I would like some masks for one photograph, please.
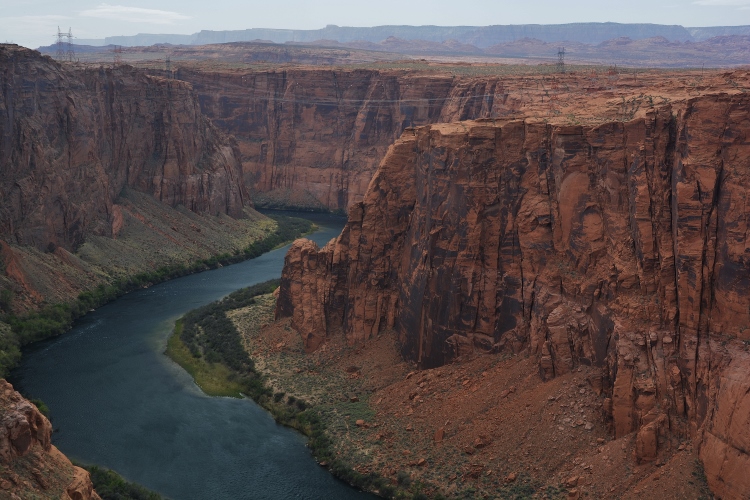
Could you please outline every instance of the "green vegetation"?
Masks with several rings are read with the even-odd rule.
[[[8,313],[11,311],[11,307],[13,299],[13,295],[12,291],[7,289],[3,289],[0,293],[0,310]]]
[[[0,322],[0,377],[6,376],[8,371],[20,361],[21,357],[20,343],[18,338],[7,324]]]
[[[256,400],[263,398],[272,399],[273,394],[264,384],[261,376],[255,370],[254,364],[243,347],[239,333],[232,322],[225,316],[227,311],[254,304],[256,296],[270,293],[279,286],[280,280],[273,280],[236,291],[221,300],[191,311],[177,321],[174,332],[168,341],[166,354],[191,374],[203,391],[212,396],[223,396],[240,397],[244,394]]]
[[[8,312],[0,320],[10,325],[11,333],[7,332],[0,322],[0,377],[5,377],[8,373],[20,360],[20,348],[33,342],[59,335],[68,330],[73,322],[91,310],[101,306],[128,292],[160,283],[167,280],[251,259],[309,232],[313,229],[313,225],[309,220],[275,215],[271,217],[277,221],[277,229],[266,237],[233,254],[225,253],[195,262],[191,265],[177,264],[162,267],[156,270],[118,279],[107,285],[100,285],[95,289],[81,293],[74,302],[48,305],[37,311],[18,316]],[[11,301],[12,295],[6,295]]]
[[[36,406],[39,412],[49,419],[50,415],[50,412],[48,406],[40,399],[31,399],[30,402]]]
[[[161,500],[162,496],[143,487],[135,483],[127,481],[114,471],[96,466],[86,466],[79,464],[75,464],[85,469],[90,473],[92,482],[96,491],[103,500]]]

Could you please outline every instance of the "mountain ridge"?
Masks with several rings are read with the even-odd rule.
[[[107,37],[103,39],[81,39],[80,43],[90,45],[112,45],[134,46],[164,43],[198,45],[214,43],[222,43],[263,39],[276,43],[297,42],[311,42],[323,39],[335,40],[339,42],[364,41],[379,42],[392,36],[407,39],[417,39],[441,43],[451,39],[485,48],[498,43],[508,42],[524,38],[537,38],[545,42],[567,41],[593,44],[624,36],[639,39],[663,36],[671,41],[701,41],[715,36],[738,35],[750,35],[750,26],[684,27],[680,25],[663,25],[647,23],[607,23],[532,24],[476,26],[432,26],[388,25],[369,27],[353,27],[330,25],[320,29],[304,30],[262,28],[252,28],[244,30],[224,30],[220,31],[206,30],[191,34],[143,34]]]

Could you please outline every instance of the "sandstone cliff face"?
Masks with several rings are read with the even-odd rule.
[[[4,380],[0,379],[0,492],[4,498],[49,498],[73,500],[95,500],[100,498],[93,488],[88,472],[72,465],[68,459],[51,444],[52,425],[33,404],[26,400]]]
[[[384,159],[363,200],[350,208],[348,224],[340,236],[320,250],[309,241],[297,241],[287,254],[276,316],[290,316],[311,350],[339,330],[352,343],[363,342],[392,327],[400,338],[403,354],[428,369],[474,352],[524,351],[537,358],[540,376],[546,380],[585,364],[600,370],[589,382],[602,394],[615,437],[638,431],[638,460],[654,460],[668,444],[666,435],[690,437],[699,445],[710,485],[723,498],[741,498],[750,493],[746,471],[750,465],[750,330],[750,282],[747,197],[750,186],[750,100],[746,96],[718,94],[655,108],[642,119],[593,127],[548,125],[530,120],[499,123],[488,121],[436,125],[406,131]]]
[[[505,115],[515,109],[517,102],[508,96],[499,78],[480,78],[458,79],[452,76],[376,70],[299,70],[219,73],[179,69],[177,78],[190,82],[200,97],[201,109],[218,127],[237,138],[247,185],[261,194],[253,195],[256,204],[344,210],[352,203],[361,201],[376,169],[389,147],[407,127],[433,123]]]
[[[240,216],[244,205],[249,203],[234,145],[204,117],[189,83],[150,77],[129,67],[110,69],[75,69],[61,66],[36,52],[10,45],[1,45],[0,50],[0,82],[3,98],[0,102],[0,234],[7,242],[44,249],[62,246],[70,250],[78,246],[88,234],[111,236],[116,229],[118,218],[112,204],[124,188],[134,188],[172,206],[182,205],[196,212]]]

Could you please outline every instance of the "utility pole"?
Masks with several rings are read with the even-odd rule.
[[[563,47],[559,47],[558,51],[557,72],[560,73],[565,73],[565,64],[564,60],[565,54],[565,48]]]

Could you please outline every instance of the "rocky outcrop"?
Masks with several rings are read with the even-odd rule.
[[[3,98],[0,102],[0,235],[7,242],[51,251],[60,246],[72,250],[82,243],[87,235],[112,236],[118,227],[118,212],[113,204],[124,188],[130,188],[146,193],[173,207],[180,205],[198,213],[225,214],[240,218],[249,199],[243,183],[234,143],[218,130],[201,114],[199,104],[189,84],[150,76],[127,66],[110,69],[78,69],[61,65],[38,53],[12,45],[0,45],[0,82]]]
[[[600,394],[615,437],[637,432],[638,459],[647,462],[672,445],[667,436],[693,438],[700,448],[710,486],[723,498],[745,497],[750,491],[745,472],[748,464],[750,410],[748,364],[750,304],[746,200],[750,184],[749,144],[750,98],[716,93],[652,108],[644,118],[589,127],[551,125],[532,120],[461,122],[407,130],[383,160],[362,202],[352,205],[343,234],[319,251],[311,242],[296,241],[286,259],[276,316],[290,316],[311,350],[338,331],[351,343],[365,342],[391,327],[399,334],[403,356],[428,369],[475,352],[526,351],[538,360],[539,375],[546,380],[587,364],[599,370],[589,381]]]
[[[376,169],[389,147],[407,127],[492,116],[501,117],[513,113],[519,105],[518,97],[509,97],[502,80],[498,77],[461,79],[445,74],[422,74],[403,71],[295,69],[266,71],[210,72],[181,68],[176,74],[177,78],[190,82],[200,97],[201,109],[217,126],[237,138],[246,184],[254,190],[253,201],[260,206],[346,210],[351,203],[361,201]]]
[[[0,379],[0,495],[4,498],[55,498],[79,500],[95,500],[100,498],[94,490],[88,472],[74,465],[51,444],[52,425],[33,404],[26,400],[4,380]]]

